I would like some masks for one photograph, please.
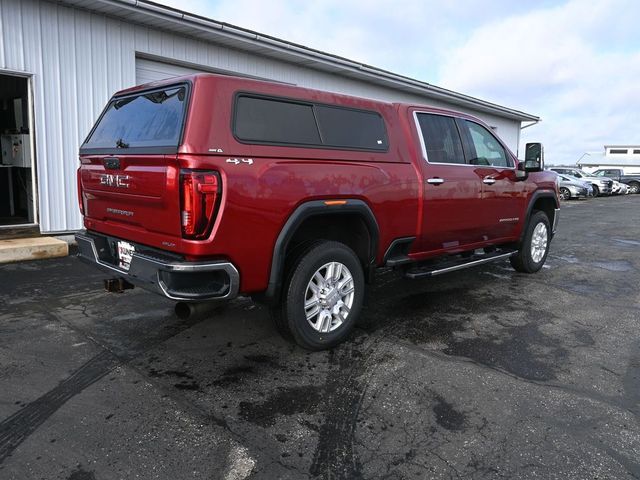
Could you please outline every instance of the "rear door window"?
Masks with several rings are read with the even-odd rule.
[[[104,149],[151,148],[155,147],[177,149],[179,144],[184,120],[186,101],[186,86],[175,86],[171,87],[113,99],[112,100],[83,145],[83,149]]]
[[[435,114],[418,113],[417,117],[423,139],[426,158],[429,163],[461,164],[465,164],[465,160],[460,136],[454,118]]]

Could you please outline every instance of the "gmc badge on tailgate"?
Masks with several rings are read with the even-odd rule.
[[[106,186],[122,188],[129,188],[129,184],[128,182],[130,176],[126,175],[102,174],[100,176],[100,184]]]

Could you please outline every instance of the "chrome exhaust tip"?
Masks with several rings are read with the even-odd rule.
[[[221,307],[221,302],[179,302],[175,304],[174,311],[178,318],[184,320],[198,317],[202,317],[213,312],[217,309]]]

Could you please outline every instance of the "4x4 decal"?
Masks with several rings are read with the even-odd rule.
[[[232,163],[236,165],[240,164],[241,163],[245,163],[249,165],[250,165],[254,164],[253,159],[249,158],[230,158],[226,160],[226,163]]]

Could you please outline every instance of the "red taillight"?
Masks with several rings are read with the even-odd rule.
[[[77,191],[79,206],[80,211],[83,216],[85,215],[83,197],[82,189],[81,174],[81,168],[80,166],[77,170]]]
[[[213,221],[219,195],[219,176],[214,172],[207,172],[184,170],[181,173],[181,217],[182,233],[184,237],[194,239],[200,239],[204,238],[209,234]]]

